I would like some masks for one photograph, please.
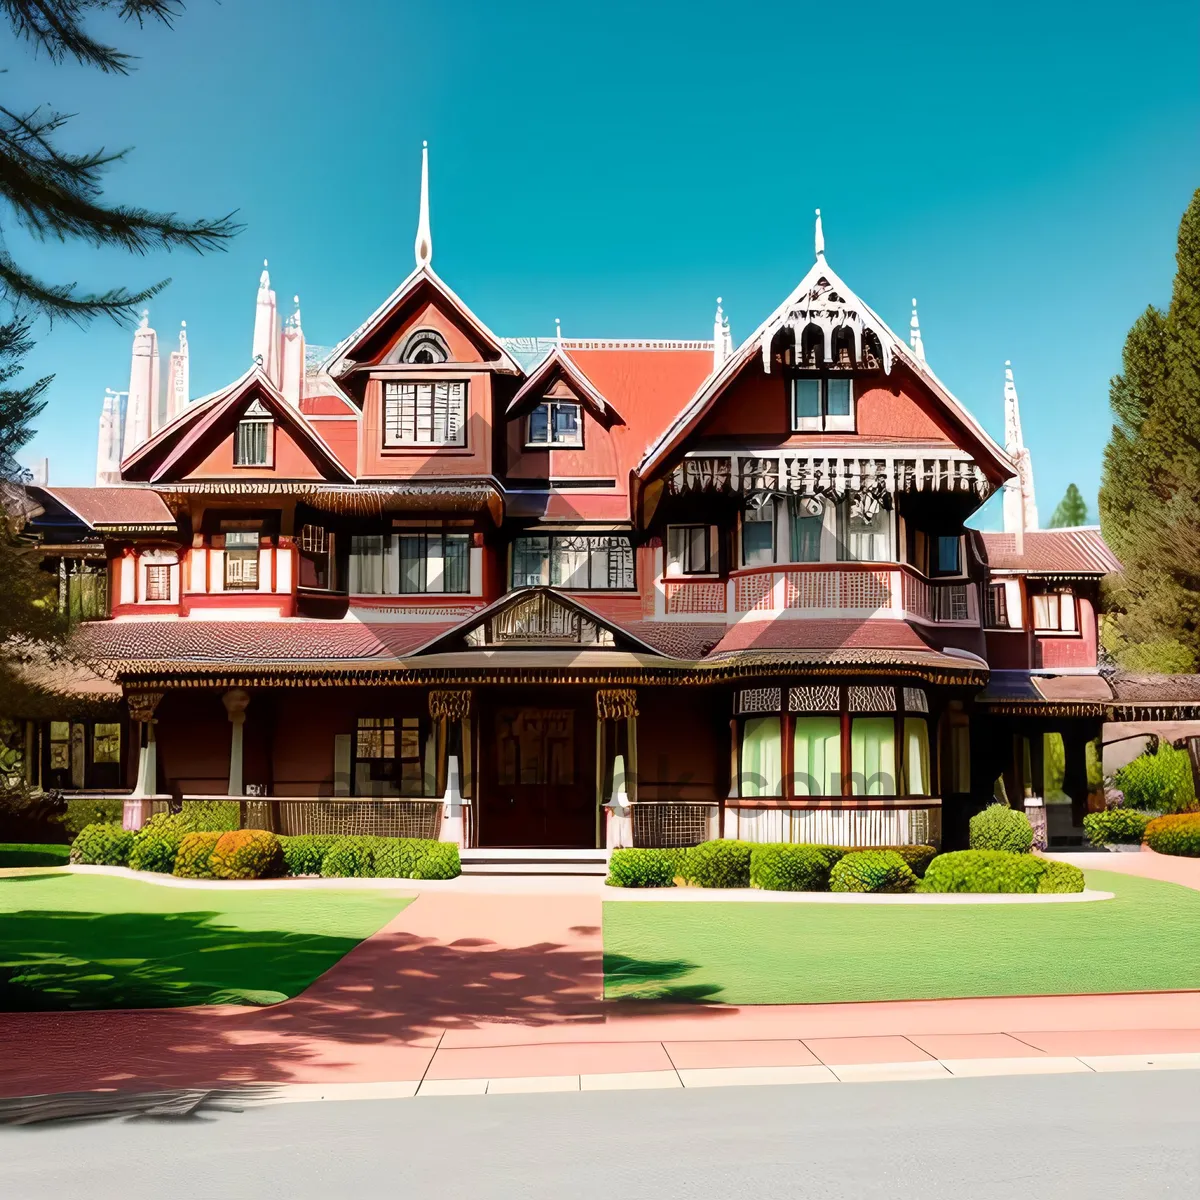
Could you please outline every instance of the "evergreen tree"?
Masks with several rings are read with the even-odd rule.
[[[1200,193],[1196,191],[1180,224],[1172,301],[1166,314],[1150,306],[1136,322],[1125,341],[1122,374],[1113,379],[1109,395],[1116,420],[1105,454],[1099,511],[1105,537],[1124,565],[1124,573],[1109,589],[1110,606],[1117,610],[1105,627],[1105,645],[1121,664],[1134,669],[1173,672],[1195,670],[1200,662]]]
[[[1063,498],[1054,511],[1050,519],[1048,527],[1053,529],[1083,526],[1087,524],[1088,512],[1086,504],[1075,483],[1070,483]]]

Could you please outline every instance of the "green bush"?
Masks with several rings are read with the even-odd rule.
[[[749,880],[752,887],[775,891],[829,891],[830,871],[845,852],[837,848],[805,844],[758,844],[751,850]]]
[[[73,840],[86,825],[99,823],[108,824],[121,822],[123,817],[123,801],[119,799],[106,799],[74,798],[65,800],[66,812],[62,819],[63,827],[69,840]]]
[[[130,831],[124,830],[119,823],[98,823],[85,826],[75,838],[70,850],[70,862],[89,865],[124,866],[129,862],[135,835]]]
[[[133,869],[168,874],[172,873],[180,844],[185,835],[195,831],[189,816],[183,813],[173,814],[159,814],[150,818],[134,836],[128,864]]]
[[[223,835],[218,831],[196,831],[184,835],[180,842],[172,873],[178,878],[209,879],[214,878],[211,866],[211,856],[219,840]]]
[[[1149,822],[1145,831],[1145,843],[1158,853],[1180,856],[1200,857],[1200,813],[1183,814],[1163,816]]]
[[[937,849],[930,845],[898,845],[880,848],[895,851],[906,863],[917,878],[922,878],[933,859],[937,854]]]
[[[438,879],[457,877],[462,871],[456,844],[425,839],[356,836],[336,838],[326,850],[320,865],[320,872],[323,877],[339,878],[360,877]]]
[[[0,843],[0,868],[7,868],[37,866],[64,866],[68,864],[70,847],[64,844],[20,843]]]
[[[623,848],[614,850],[610,856],[608,886],[632,888],[657,888],[674,886],[680,858],[678,853],[668,849],[646,848]]]
[[[286,874],[290,876],[320,875],[322,861],[326,853],[339,839],[337,835],[297,835],[295,836],[281,836],[280,840],[283,850]]]
[[[1129,808],[1119,807],[1085,815],[1082,825],[1089,841],[1094,846],[1103,846],[1111,844],[1141,844],[1147,824],[1154,815]]]
[[[345,878],[362,877],[370,877],[374,875],[374,864],[375,844],[379,839],[361,836],[339,837],[327,851],[321,863],[321,877]]]
[[[211,852],[210,865],[213,876],[219,879],[258,879],[275,877],[283,873],[284,865],[283,849],[276,833],[260,830],[238,830],[221,833]]]
[[[239,801],[219,800],[183,801],[181,807],[182,812],[189,820],[192,828],[197,831],[234,831],[240,827],[240,805]]]
[[[1002,803],[994,803],[970,819],[969,826],[969,846],[973,850],[1005,851],[1015,853],[1030,853],[1033,842],[1033,831],[1029,819],[1023,812],[1013,809]]]
[[[440,843],[432,839],[398,838],[381,837],[374,840],[372,851],[372,876],[380,878],[439,878],[439,875],[419,876],[415,874],[417,867]]]
[[[1035,893],[1047,862],[1031,854],[975,849],[942,854],[934,858],[917,888],[918,892],[933,893]]]
[[[684,861],[684,877],[688,883],[705,888],[744,888],[750,885],[750,861],[753,844],[732,840],[719,839],[703,843],[689,850]]]
[[[1083,873],[1079,868],[1071,864],[1055,860],[1044,860],[1044,869],[1036,887],[1037,893],[1081,893],[1085,887],[1085,881]]]
[[[1132,807],[1167,814],[1181,813],[1193,807],[1197,800],[1187,751],[1162,743],[1156,755],[1143,754],[1118,770],[1114,777],[1114,783],[1124,794],[1126,804]]]
[[[461,873],[461,865],[458,845],[450,842],[434,842],[428,850],[418,858],[412,873],[412,878],[428,880],[449,879],[458,877]]]
[[[829,887],[832,892],[883,893],[904,893],[914,891],[918,880],[904,859],[893,849],[849,851],[839,859],[830,872]]]

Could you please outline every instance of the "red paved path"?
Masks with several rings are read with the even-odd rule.
[[[483,895],[428,891],[297,998],[270,1008],[215,1007],[167,1010],[0,1014],[0,1096],[108,1088],[139,1090],[262,1082],[352,1083],[403,1080],[566,1075],[712,1067],[900,1062],[944,1059],[1200,1052],[1200,992],[748,1007],[602,1002],[600,897],[580,894]],[[1131,854],[1104,856],[1104,868],[1150,875],[1200,888],[1200,861]]]

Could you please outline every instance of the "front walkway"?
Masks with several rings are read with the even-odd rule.
[[[605,1080],[677,1086],[693,1071],[724,1073],[763,1068],[813,1069],[814,1075],[844,1078],[886,1074],[947,1074],[967,1060],[1006,1060],[1012,1070],[1063,1069],[1063,1059],[1200,1053],[1200,996],[1191,992],[746,1007],[602,1001],[601,897],[597,890],[504,882],[493,890],[432,888],[296,998],[270,1008],[214,1007],[170,1010],[0,1014],[0,1096],[115,1089],[132,1091],[226,1087],[254,1083],[393,1085],[403,1089],[477,1091],[541,1077],[548,1086],[605,1086]],[[1106,855],[1086,864],[1169,879],[1200,889],[1200,860],[1164,859],[1152,854]]]

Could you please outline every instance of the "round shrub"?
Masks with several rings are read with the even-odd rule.
[[[1145,829],[1144,842],[1158,853],[1180,856],[1200,857],[1200,812],[1159,817],[1149,822]]]
[[[1126,805],[1166,814],[1180,813],[1193,807],[1197,801],[1188,752],[1163,743],[1156,755],[1142,754],[1115,772],[1114,783],[1124,794]]]
[[[832,848],[803,844],[761,844],[753,847],[750,860],[750,886],[765,890],[780,891],[829,891],[831,870],[843,853]]]
[[[607,886],[634,888],[654,888],[674,886],[678,856],[669,850],[650,848],[623,848],[614,850],[610,858]]]
[[[967,850],[943,854],[934,858],[918,886],[918,891],[936,893],[1035,893],[1047,862],[1030,854],[988,850]]]
[[[1030,853],[1033,842],[1033,831],[1029,819],[1023,812],[1013,809],[1002,803],[994,803],[970,819],[969,828],[969,847],[974,850],[1005,851],[1015,853]]]
[[[434,842],[428,850],[417,859],[411,878],[430,880],[457,878],[461,873],[461,865],[458,844],[447,842]]]
[[[357,836],[339,837],[327,851],[321,863],[321,877],[349,878],[358,877],[371,877],[374,873],[375,842],[379,839]]]
[[[175,860],[173,873],[177,878],[210,879],[214,877],[211,867],[211,858],[213,851],[222,835],[220,831],[198,831],[187,834],[181,839]]]
[[[317,875],[321,874],[321,864],[326,852],[340,839],[335,835],[298,835],[279,837],[283,851],[286,875],[299,876]]]
[[[1085,881],[1083,873],[1079,868],[1071,864],[1055,860],[1044,860],[1044,869],[1036,887],[1037,893],[1081,893],[1085,887]]]
[[[185,835],[195,831],[188,814],[156,814],[135,834],[128,864],[132,869],[168,874],[172,873],[180,844]]]
[[[918,881],[906,862],[895,850],[880,849],[847,852],[832,868],[829,879],[829,887],[832,892],[882,893],[904,893],[914,891]]]
[[[1103,846],[1111,844],[1141,844],[1147,824],[1154,815],[1128,808],[1119,807],[1085,815],[1083,822],[1083,828],[1090,843],[1094,846]]]
[[[117,823],[98,823],[85,826],[78,834],[72,844],[69,857],[71,863],[91,865],[124,866],[128,864],[134,841],[134,834]]]
[[[210,866],[214,877],[220,879],[257,879],[274,877],[283,873],[284,864],[283,851],[278,836],[271,832],[260,830],[239,830],[222,833],[213,848],[210,859]]]
[[[684,863],[684,877],[688,883],[705,888],[744,888],[749,886],[752,844],[732,840],[720,839],[703,843],[689,850]]]
[[[898,845],[880,848],[895,851],[906,863],[917,878],[923,877],[929,865],[937,853],[936,847],[929,845]]]

